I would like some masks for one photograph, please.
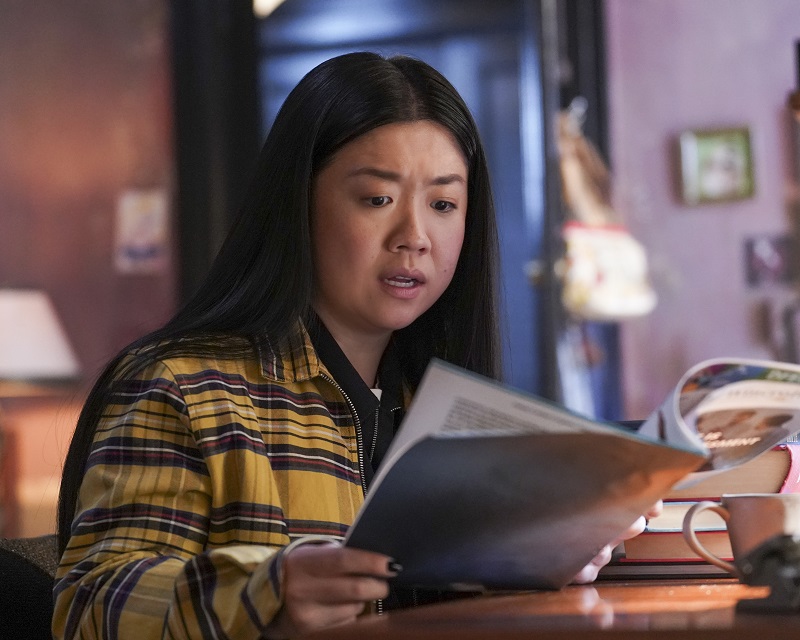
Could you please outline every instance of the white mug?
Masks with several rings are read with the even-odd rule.
[[[783,494],[768,493],[764,494],[724,494],[719,503],[711,501],[702,501],[692,506],[686,514],[683,523],[683,535],[690,548],[700,557],[741,579],[742,575],[736,565],[718,557],[706,549],[698,539],[693,526],[693,519],[699,513],[705,510],[711,510],[720,515],[726,523],[727,531],[731,544],[734,562],[741,561],[755,548],[770,538],[780,535],[800,536],[800,494]]]

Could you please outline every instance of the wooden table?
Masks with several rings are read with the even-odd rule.
[[[702,640],[767,640],[800,639],[800,613],[776,614],[735,612],[738,599],[765,597],[770,591],[766,588],[744,586],[731,579],[713,578],[702,580],[676,580],[613,582],[599,582],[589,586],[571,586],[562,590],[486,596],[364,617],[353,623],[306,636],[310,640],[406,639],[495,640],[517,639],[538,640],[584,640],[590,638],[605,640],[663,639]]]

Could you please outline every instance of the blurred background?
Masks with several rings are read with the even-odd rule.
[[[506,378],[511,384],[605,420],[638,419],[650,413],[693,363],[716,356],[796,359],[798,140],[791,104],[797,106],[800,5],[796,0],[493,0],[289,0],[266,3],[238,0],[0,0],[0,293],[9,293],[7,312],[0,303],[0,529],[3,535],[34,535],[53,531],[60,468],[83,397],[103,364],[129,341],[162,324],[200,283],[237,208],[261,144],[281,102],[303,74],[323,59],[349,50],[418,55],[442,71],[462,93],[474,113],[488,151],[498,205],[502,256]],[[581,218],[565,195],[564,152],[556,136],[556,117],[569,108],[582,136],[608,170],[611,225],[626,230],[643,248],[656,307],[600,318],[575,312],[564,305],[565,222]],[[36,357],[22,353],[25,330],[46,339],[22,303],[33,295],[43,296],[56,324],[54,346]],[[713,185],[698,198],[697,184]]]

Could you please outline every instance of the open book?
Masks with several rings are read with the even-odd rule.
[[[700,469],[683,480],[676,488],[688,486],[711,473],[724,471],[749,460],[791,437],[800,430],[800,367],[787,363],[747,360],[714,360],[704,362],[687,372],[659,409],[650,416],[640,428],[639,433],[707,452],[707,460]]]
[[[637,432],[574,414],[570,410],[434,359],[425,374],[406,417],[371,486],[363,506],[346,536],[345,545],[384,553],[404,566],[396,581],[401,584],[457,589],[502,589],[561,588],[607,544],[611,542],[678,482],[753,458],[800,428],[800,366],[752,361],[716,361],[703,363],[686,374],[674,391]],[[764,432],[758,421],[773,415],[790,413],[792,418]],[[752,412],[747,427],[740,427],[737,412]],[[737,439],[737,446],[708,446]]]

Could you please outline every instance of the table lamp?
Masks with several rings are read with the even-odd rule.
[[[74,379],[79,373],[79,364],[48,295],[38,289],[0,289],[0,396],[27,395],[25,387]]]
[[[62,383],[76,378],[80,371],[78,362],[49,297],[41,290],[0,288],[0,398],[44,396],[55,393],[54,383]],[[3,429],[3,416],[0,410],[0,534],[12,535],[16,528],[16,460],[13,434]]]

